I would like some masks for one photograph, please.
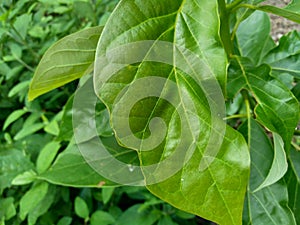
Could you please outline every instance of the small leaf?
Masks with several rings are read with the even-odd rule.
[[[53,120],[48,124],[44,127],[45,132],[46,132],[55,136],[57,136],[58,135],[60,130],[59,127],[58,123],[55,119]]]
[[[10,219],[16,215],[16,209],[14,203],[14,198],[11,197],[7,198],[0,199],[0,222],[2,217],[3,219],[3,216],[5,220],[9,220]]]
[[[46,171],[50,166],[56,155],[61,145],[57,142],[50,142],[42,149],[37,159],[36,166],[37,171],[38,173],[42,173]]]
[[[78,32],[65,37],[48,49],[41,60],[37,68],[30,86],[28,97],[31,100],[47,92],[81,77],[86,74],[90,73],[92,71],[92,67],[95,55],[96,46],[100,35],[102,31],[102,27],[93,27]]]
[[[14,140],[21,140],[21,139],[26,137],[38,131],[44,127],[45,125],[42,123],[35,123],[37,124],[33,124],[29,126],[25,126],[14,136]]]
[[[14,43],[10,43],[9,46],[10,49],[13,56],[18,59],[21,59],[22,55],[22,49],[20,45]]]
[[[30,81],[23,81],[25,82],[21,82],[17,84],[17,85],[12,88],[8,94],[8,97],[12,97],[21,92],[24,90],[26,90],[28,88]]]
[[[19,175],[13,179],[12,184],[13,185],[23,185],[28,184],[32,182],[36,179],[36,173],[32,170],[28,171],[27,171]]]
[[[56,187],[53,185],[49,185],[47,193],[43,199],[28,213],[28,225],[33,225],[37,224],[36,222],[40,216],[41,216],[47,212],[53,203],[55,199],[56,195]]]
[[[48,188],[48,183],[44,182],[42,182],[35,185],[28,191],[25,194],[21,199],[20,202],[20,217],[22,221],[26,218],[27,214],[39,204],[43,199],[46,196]]]
[[[284,144],[282,139],[278,134],[274,133],[273,132],[274,146],[274,155],[273,162],[267,177],[266,178],[263,182],[254,192],[256,192],[279,181],[284,175],[287,172],[288,166],[287,160],[284,148]]]
[[[3,130],[5,130],[8,126],[14,122],[27,112],[25,109],[20,109],[22,110],[17,110],[12,112],[7,118],[4,123]]]
[[[75,212],[80,218],[87,219],[89,216],[89,211],[88,207],[86,203],[82,198],[78,197],[76,197],[75,202]]]
[[[19,16],[14,23],[14,27],[18,32],[21,36],[22,39],[25,40],[28,28],[32,18],[33,17],[29,14],[24,14],[20,16]]]
[[[106,212],[102,211],[96,211],[92,214],[90,222],[91,224],[92,225],[107,225],[114,224],[115,222],[115,220],[113,216]]]
[[[116,225],[151,225],[153,224],[159,219],[160,215],[160,214],[154,211],[152,211],[148,212],[147,210],[145,211],[140,212],[139,209],[142,205],[140,204],[136,204],[125,211],[118,219],[116,223]]]
[[[58,225],[70,225],[72,222],[72,218],[70,217],[65,216],[59,220],[57,224]]]
[[[103,188],[102,191],[102,195],[103,203],[106,204],[108,203],[112,196],[114,192],[115,188],[113,187],[111,188]]]

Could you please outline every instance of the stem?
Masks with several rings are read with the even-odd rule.
[[[297,143],[291,142],[292,146],[298,151],[300,151],[300,147],[296,144]]]
[[[247,113],[247,117],[249,121],[251,117],[251,110],[249,98],[248,92],[246,90],[242,90],[241,93],[245,101],[246,109]]]
[[[247,118],[248,116],[248,114],[237,114],[235,115],[229,116],[224,118],[224,120],[234,119],[241,118]]]
[[[231,11],[236,7],[241,4],[244,0],[237,0],[233,2],[230,4],[226,6],[228,7],[226,7],[228,11]]]
[[[13,55],[18,62],[26,68],[32,72],[36,71],[34,70],[35,69],[30,66],[25,62],[21,59],[17,57],[17,56],[13,54]]]
[[[233,44],[231,40],[230,27],[230,20],[229,22],[230,16],[227,10],[225,0],[218,0],[219,8],[220,20],[221,18],[220,25],[220,33],[221,39],[223,43],[224,48],[227,54],[228,58],[230,58],[233,53]]]
[[[239,5],[238,6],[237,4],[236,9],[239,8],[248,8],[253,10],[257,10],[259,8],[254,5],[248,4],[241,4]]]

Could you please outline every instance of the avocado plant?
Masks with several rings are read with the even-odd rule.
[[[91,27],[65,37],[50,47],[41,60],[32,79],[28,95],[30,100],[80,78],[78,89],[65,106],[57,141],[68,141],[68,147],[60,153],[49,167],[36,172],[35,179],[66,186],[103,188],[124,185],[142,185],[159,198],[184,211],[194,214],[221,225],[260,224],[300,224],[300,152],[299,124],[300,70],[300,33],[294,31],[285,35],[276,43],[270,35],[271,27],[268,13],[272,13],[300,23],[300,0],[293,0],[284,9],[265,4],[261,0],[121,0],[110,16],[104,27]]]

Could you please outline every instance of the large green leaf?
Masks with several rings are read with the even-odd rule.
[[[241,23],[237,31],[236,36],[239,49],[242,56],[247,57],[256,65],[259,65],[265,56],[271,49],[275,47],[275,44],[270,35],[271,26],[269,17],[265,12],[256,11],[254,13]]]
[[[269,170],[272,164],[273,149],[270,141],[261,126],[254,120],[252,119],[242,125],[239,130],[247,138],[251,156],[251,172],[246,201],[245,202],[244,214],[243,218],[244,224],[251,224],[255,225],[260,224],[279,224],[277,225],[285,224],[296,225],[295,219],[291,211],[288,206],[288,195],[287,188],[284,182],[280,181],[272,185],[255,192],[254,191],[267,177],[269,173]]]
[[[92,27],[67,36],[57,42],[47,50],[40,62],[36,70],[30,86],[28,97],[31,100],[43,94],[83,76],[91,72],[94,60],[97,43],[100,35],[102,31],[102,27]]]
[[[255,68],[250,62],[244,59],[238,58],[240,69],[239,75],[244,77],[246,85],[253,95],[257,102],[257,105],[255,109],[255,113],[259,122],[260,122],[270,130],[280,135],[284,139],[285,148],[289,148],[292,137],[299,120],[299,104],[297,100],[288,88],[278,80],[270,76],[270,67],[265,64]]]
[[[112,125],[121,144],[138,151],[147,186],[150,191],[164,200],[179,208],[225,225],[241,224],[241,215],[246,184],[248,179],[249,159],[247,147],[243,138],[221,120],[225,111],[223,93],[225,84],[227,59],[219,39],[219,18],[217,0],[207,0],[176,1],[168,0],[136,1],[122,0],[108,21],[100,38],[97,50],[94,79],[96,91],[110,110]]]

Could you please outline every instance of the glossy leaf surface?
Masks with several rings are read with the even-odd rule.
[[[249,157],[247,147],[242,137],[235,131],[218,119],[216,114],[209,109],[214,103],[206,96],[211,95],[217,96],[224,90],[226,75],[226,68],[227,60],[218,35],[219,29],[218,6],[215,0],[175,1],[168,0],[160,1],[132,1],[124,0],[118,5],[107,24],[100,39],[97,50],[94,79],[96,92],[108,107],[111,114],[112,126],[115,131],[120,143],[139,152],[143,172],[150,191],[164,200],[179,208],[225,225],[241,224],[241,214],[245,189],[248,177]],[[131,65],[121,68],[109,79],[100,73],[112,68],[102,60],[103,54],[116,63],[131,60]],[[207,68],[196,75],[188,74],[181,70],[180,64],[193,66],[197,64]],[[162,48],[175,44],[182,52],[177,55],[175,51],[170,55]],[[200,88],[205,79],[207,86],[218,83],[219,89],[209,90]],[[161,123],[150,122],[154,118],[161,118],[165,124],[165,128],[161,127]],[[124,115],[114,114],[114,110],[121,112],[129,111],[129,118]],[[129,123],[132,134],[126,136],[127,123]],[[154,173],[147,169],[150,165],[157,165]],[[169,155],[175,156],[173,163],[167,161]],[[164,63],[163,54],[172,62]],[[189,60],[188,52],[197,56]],[[164,176],[168,174],[173,174],[163,180],[160,175]],[[209,141],[209,136],[214,136],[214,143]],[[175,154],[177,147],[181,152],[180,156]],[[206,148],[213,149],[213,153],[206,152]],[[138,46],[141,41],[145,41],[143,45]],[[135,99],[126,104],[126,100]],[[115,51],[120,46],[126,47]],[[146,60],[148,55],[152,60]],[[156,62],[155,55],[159,58]],[[144,84],[143,79],[148,80]],[[132,137],[134,141],[128,141]],[[137,56],[139,61],[135,61]],[[213,82],[217,78],[218,82]],[[193,154],[189,155],[192,150]]]
[[[102,27],[91,27],[65,37],[48,49],[41,60],[36,70],[30,86],[28,97],[31,100],[43,94],[83,76],[91,72],[94,59],[96,46],[100,35],[102,31]]]

